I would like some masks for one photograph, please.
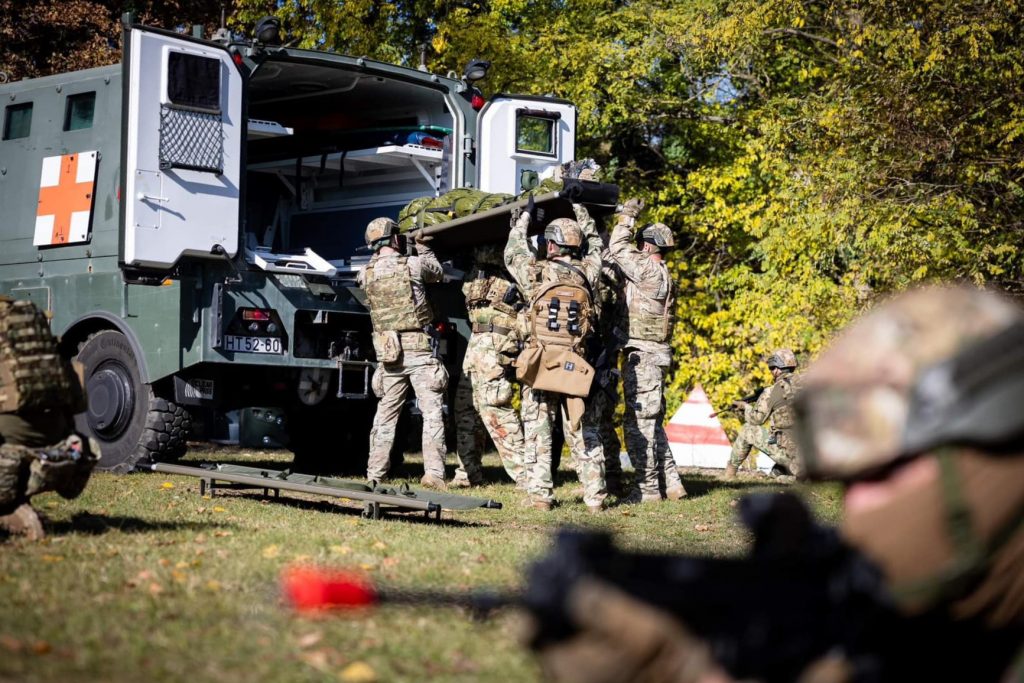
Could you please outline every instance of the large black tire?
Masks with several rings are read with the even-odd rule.
[[[119,473],[131,472],[138,463],[175,461],[184,454],[191,425],[191,417],[184,407],[158,395],[151,385],[142,382],[135,353],[124,335],[117,331],[105,330],[92,335],[79,346],[77,358],[83,365],[88,404],[86,412],[76,417],[77,428],[97,439],[101,452],[98,468]]]

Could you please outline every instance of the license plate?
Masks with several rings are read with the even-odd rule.
[[[276,354],[283,354],[282,342],[280,338],[224,335],[224,350],[234,352]]]

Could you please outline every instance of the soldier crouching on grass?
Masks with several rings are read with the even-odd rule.
[[[792,475],[801,476],[802,472],[797,445],[792,432],[795,419],[792,404],[799,387],[799,376],[795,374],[797,363],[795,355],[790,349],[775,350],[766,361],[774,380],[773,385],[762,391],[753,405],[741,400],[733,402],[733,408],[743,411],[744,424],[735,441],[729,463],[723,475],[724,479],[735,479],[738,470],[753,448],[765,453],[781,468]]]
[[[645,226],[638,236],[643,246],[641,250],[633,244],[633,228],[644,203],[632,198],[621,209],[609,242],[609,258],[618,266],[626,280],[624,290],[628,329],[623,376],[625,413],[623,424],[629,456],[636,470],[637,486],[625,501],[631,503],[660,501],[664,498],[677,500],[687,495],[670,454],[663,426],[664,412],[663,393],[666,373],[671,364],[671,349],[669,342],[674,314],[673,282],[661,253],[675,245],[669,227],[659,223]]]
[[[32,303],[0,297],[0,529],[36,540],[45,535],[40,519],[29,503],[30,497],[46,491],[55,491],[66,499],[75,498],[82,492],[97,461],[98,447],[74,432],[74,414],[85,410],[85,398],[79,378],[68,363],[62,359],[44,315]]]
[[[375,253],[358,277],[358,285],[365,290],[373,328],[373,341],[379,364],[374,373],[372,387],[379,400],[371,431],[367,480],[379,482],[387,476],[397,423],[410,385],[415,393],[423,419],[422,446],[425,473],[420,483],[428,488],[444,489],[444,459],[446,452],[443,406],[448,377],[446,370],[438,355],[432,328],[433,313],[426,295],[425,284],[442,281],[442,267],[426,242],[429,238],[416,237],[418,256],[407,257],[399,251],[399,226],[391,218],[377,218],[370,222],[365,233],[366,243]]]

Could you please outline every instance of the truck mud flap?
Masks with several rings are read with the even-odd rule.
[[[482,212],[421,228],[423,234],[433,236],[432,246],[449,250],[506,242],[510,227],[510,215],[514,208],[526,208],[529,198],[523,198]],[[544,211],[543,221],[536,222],[531,228],[530,234],[542,233],[544,225],[552,220],[563,217],[574,217],[572,202],[581,203],[596,217],[605,216],[613,213],[619,198],[619,189],[617,185],[585,181],[567,181],[565,187],[559,192],[552,192],[534,196],[535,207]]]
[[[379,519],[386,507],[423,512],[427,518],[440,519],[442,510],[501,509],[501,504],[493,500],[411,489],[406,486],[399,488],[378,485],[373,487],[361,482],[291,472],[287,470],[275,470],[223,464],[209,464],[197,467],[157,463],[140,467],[150,471],[196,477],[200,479],[200,495],[213,495],[216,489],[262,489],[266,496],[273,490],[278,497],[282,490],[354,500],[363,502],[363,517]]]

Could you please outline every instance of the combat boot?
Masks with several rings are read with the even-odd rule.
[[[737,475],[737,468],[735,464],[729,463],[721,476],[721,480],[735,480]]]
[[[626,497],[621,500],[622,504],[633,505],[638,504],[659,502],[663,499],[660,493],[643,492],[639,489],[634,489]]]
[[[675,486],[667,489],[665,493],[665,498],[668,500],[679,500],[689,495],[684,486],[680,484],[679,486]]]
[[[470,488],[484,485],[482,481],[474,481],[468,478],[457,476],[447,483],[449,488]]]
[[[442,478],[436,476],[431,474],[424,474],[419,483],[424,487],[443,491],[447,490],[447,486]]]
[[[24,503],[7,516],[0,516],[0,529],[4,529],[14,536],[19,536],[34,541],[43,539],[45,535],[41,520],[35,510],[29,504]]]
[[[603,513],[606,509],[602,503],[597,505],[587,505],[587,512],[590,514],[599,514]]]

